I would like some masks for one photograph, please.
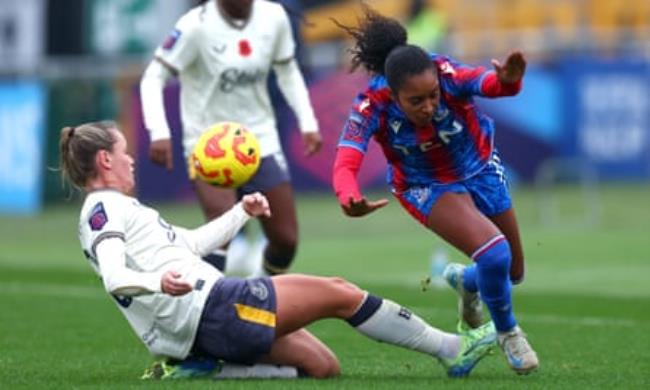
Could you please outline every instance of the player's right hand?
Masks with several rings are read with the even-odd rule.
[[[151,161],[158,165],[162,166],[171,171],[173,168],[173,160],[171,139],[160,139],[152,142],[150,146],[149,153],[149,157]]]
[[[375,201],[369,201],[364,197],[358,200],[356,200],[350,197],[347,204],[340,205],[347,216],[354,217],[359,217],[364,216],[375,211],[376,210],[385,206],[389,203],[387,199],[382,199]]]
[[[181,274],[175,271],[166,271],[161,278],[161,288],[162,292],[174,296],[178,296],[183,295],[192,291],[192,286],[185,281],[181,280]]]
[[[267,217],[271,217],[271,212],[269,204],[267,199],[262,193],[258,192],[254,192],[243,196],[241,202],[245,212],[249,215],[253,217],[263,216]]]

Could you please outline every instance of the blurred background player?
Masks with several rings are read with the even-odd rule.
[[[407,32],[396,20],[384,17],[367,7],[359,28],[342,27],[357,41],[353,51],[353,67],[362,66],[373,75],[366,90],[357,97],[341,135],[333,173],[333,186],[345,214],[352,217],[364,216],[388,204],[386,199],[371,201],[362,196],[356,177],[371,137],[379,143],[388,162],[388,178],[392,192],[409,214],[429,229],[470,257],[476,265],[467,268],[454,264],[445,269],[447,279],[461,296],[461,317],[470,328],[482,323],[479,295],[486,304],[498,331],[500,344],[511,367],[518,373],[527,373],[537,368],[538,359],[514,317],[511,299],[511,284],[523,280],[523,256],[518,227],[501,162],[494,145],[494,125],[492,120],[479,112],[473,101],[473,96],[490,97],[511,96],[519,92],[526,65],[523,55],[518,52],[511,53],[503,65],[493,59],[494,71],[461,64],[446,56],[428,53],[417,46],[407,45]]]
[[[141,81],[141,92],[145,124],[151,134],[150,158],[153,162],[172,170],[172,146],[163,101],[163,88],[170,77],[177,76],[181,84],[181,109],[183,125],[183,147],[187,157],[203,130],[218,121],[235,121],[243,124],[259,138],[263,158],[258,173],[246,184],[237,191],[215,187],[197,180],[193,184],[206,219],[210,220],[222,214],[231,207],[242,194],[260,191],[268,198],[273,215],[259,219],[268,242],[263,252],[263,266],[256,274],[276,274],[286,272],[294,259],[298,238],[297,220],[289,170],[281,146],[276,122],[267,89],[267,79],[271,68],[275,72],[280,90],[296,114],[303,137],[305,153],[310,156],[320,149],[322,141],[304,81],[294,56],[295,46],[288,17],[281,5],[264,0],[213,0],[203,2],[180,18],[165,42],[158,48]],[[222,248],[207,256],[205,260],[224,270],[225,252]]]
[[[61,165],[64,177],[86,194],[80,214],[78,235],[85,255],[133,329],[152,354],[177,359],[185,359],[190,355],[245,364],[264,363],[294,366],[293,377],[300,372],[309,377],[324,378],[339,375],[340,367],[337,358],[329,348],[303,327],[322,318],[342,318],[361,333],[373,339],[424,353],[440,360],[450,376],[466,376],[495,343],[496,335],[492,322],[459,335],[443,332],[430,326],[415,314],[389,300],[372,295],[341,279],[303,275],[286,275],[248,279],[226,277],[199,258],[231,239],[250,217],[271,216],[268,200],[259,192],[243,195],[242,200],[218,218],[192,230],[168,224],[157,211],[144,205],[129,195],[135,187],[134,161],[127,151],[127,141],[114,122],[96,122],[62,129],[60,137]]]

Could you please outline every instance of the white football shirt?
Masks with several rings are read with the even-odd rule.
[[[180,18],[170,36],[156,51],[155,57],[177,71],[181,82],[181,111],[184,135],[183,143],[186,155],[191,151],[202,131],[218,121],[233,121],[242,123],[259,138],[262,157],[281,152],[281,146],[272,107],[267,88],[267,78],[272,66],[292,60],[295,48],[289,20],[281,5],[263,0],[254,0],[249,21],[237,26],[222,16],[215,1],[194,8]],[[301,75],[291,83],[302,85],[286,87],[290,94],[302,90],[306,92],[287,97],[298,117],[302,131],[317,131],[318,128]],[[308,102],[295,102],[299,98]]]
[[[134,198],[113,190],[101,190],[88,193],[80,213],[79,234],[82,248],[94,271],[102,278],[107,289],[111,283],[124,286],[125,295],[111,294],[133,329],[152,354],[172,357],[180,359],[185,358],[192,346],[205,301],[214,283],[223,276],[220,272],[200,259],[186,240],[187,230],[168,224],[157,211],[141,204]],[[178,271],[184,280],[193,285],[194,291],[181,296],[172,296],[160,292],[160,277],[168,270]],[[116,238],[123,242],[124,255],[115,257],[106,255],[98,256],[96,252],[100,244]],[[248,217],[236,217],[243,220]]]

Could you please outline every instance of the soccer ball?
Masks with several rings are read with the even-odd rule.
[[[216,186],[228,188],[237,188],[249,181],[258,170],[261,158],[259,143],[255,135],[239,123],[231,122],[219,122],[206,130],[201,136],[196,144],[190,157],[190,168],[192,172],[191,176]]]

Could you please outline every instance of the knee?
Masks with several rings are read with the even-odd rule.
[[[493,273],[509,273],[511,261],[511,254],[509,245],[506,239],[502,239],[492,244],[489,242],[483,245],[485,246],[490,245],[486,250],[479,249],[472,257],[480,269]]]
[[[308,377],[322,379],[335,377],[340,375],[340,365],[337,359],[333,361],[324,361],[320,364],[305,370]]]
[[[295,253],[297,248],[298,238],[296,233],[283,232],[282,234],[269,236],[268,249],[273,253],[279,255],[283,255],[286,257],[293,257]]]
[[[335,356],[331,356],[328,362],[328,372],[326,377],[335,377],[340,375],[341,371],[341,369],[340,364],[338,360]]]
[[[305,365],[301,368],[308,377],[322,379],[339,376],[341,371],[338,359],[330,353],[323,354],[320,354],[317,359],[305,362]]]
[[[337,297],[336,301],[337,303],[336,316],[340,318],[348,318],[353,315],[362,303],[366,295],[366,293],[357,286],[340,277],[328,277],[327,282],[329,287],[328,289],[333,295]]]

